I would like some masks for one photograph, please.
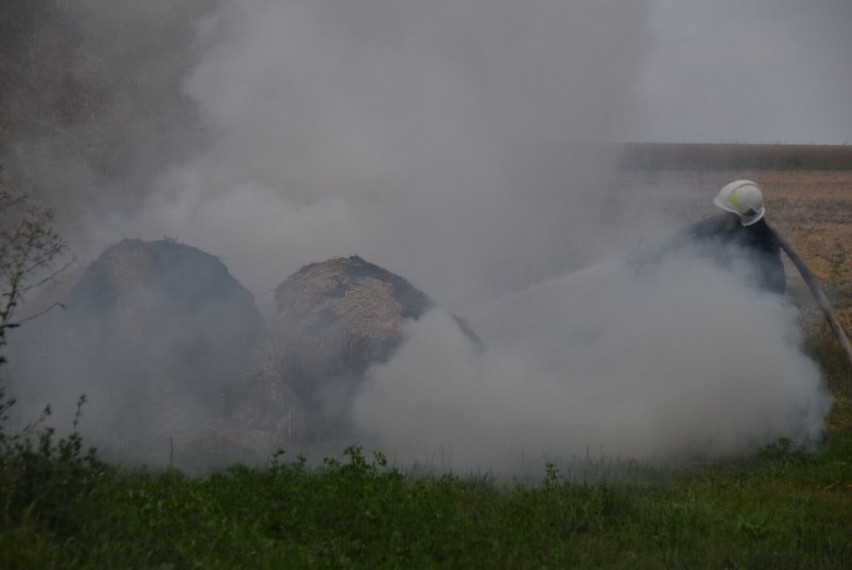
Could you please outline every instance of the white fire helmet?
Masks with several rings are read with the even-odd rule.
[[[749,226],[761,220],[765,213],[762,193],[759,186],[755,182],[748,180],[737,180],[726,185],[722,188],[714,200],[715,205],[725,211],[736,214],[743,226]]]

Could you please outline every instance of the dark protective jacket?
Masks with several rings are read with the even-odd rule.
[[[782,261],[780,239],[763,219],[750,226],[743,226],[738,223],[733,227],[729,227],[727,215],[721,215],[701,221],[679,232],[661,244],[639,247],[628,255],[627,261],[638,268],[658,263],[668,256],[677,252],[688,251],[699,257],[712,260],[715,264],[723,268],[733,270],[737,262],[746,267],[754,284],[764,290],[783,295],[786,288],[786,279]]]
[[[698,247],[700,251],[710,252],[715,262],[724,267],[730,267],[736,259],[741,259],[752,266],[758,287],[779,294],[783,294],[787,285],[781,255],[780,242],[774,232],[763,219],[749,226],[743,226],[738,223],[734,228],[729,229],[727,224],[728,220],[726,214],[704,220],[684,230],[687,244]]]

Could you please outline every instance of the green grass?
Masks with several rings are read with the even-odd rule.
[[[852,441],[842,437],[830,440],[825,450],[814,455],[780,441],[744,463],[709,466],[667,473],[667,482],[652,486],[579,484],[563,481],[553,469],[535,486],[501,485],[482,477],[409,477],[379,459],[367,460],[357,448],[348,450],[346,460],[309,470],[303,461],[282,462],[261,470],[237,467],[198,478],[175,472],[123,472],[91,458],[54,453],[51,462],[44,456],[3,463],[3,527],[0,536],[0,568],[76,568],[395,567],[820,568],[843,568],[852,555]]]
[[[78,435],[60,440],[47,430],[37,441],[7,440],[0,461],[0,568],[280,568],[284,567],[369,568],[847,568],[852,557],[852,404],[841,396],[831,413],[827,443],[817,451],[807,451],[781,439],[747,460],[674,469],[641,468],[634,482],[571,482],[550,464],[535,485],[498,481],[488,476],[414,475],[388,464],[384,457],[350,447],[341,460],[328,459],[313,467],[302,459],[275,458],[262,470],[239,466],[197,477],[174,471],[122,470],[85,451]],[[817,338],[809,345],[824,365],[831,365],[836,355]],[[829,377],[830,385],[839,386],[843,378]],[[849,374],[839,366],[830,374]]]

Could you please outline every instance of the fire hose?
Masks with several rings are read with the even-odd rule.
[[[828,300],[816,281],[812,273],[799,255],[790,243],[774,228],[770,228],[777,238],[781,247],[785,252],[800,274],[813,295],[831,329],[834,333],[845,352],[850,365],[852,365],[852,347],[843,327],[837,319]]]

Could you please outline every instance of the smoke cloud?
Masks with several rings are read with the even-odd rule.
[[[89,0],[75,8],[61,4],[61,13],[73,15],[86,47],[121,79],[107,85],[108,110],[93,120],[81,116],[65,130],[79,137],[91,132],[109,133],[94,156],[85,144],[57,147],[61,162],[44,183],[64,190],[46,196],[67,207],[69,239],[84,260],[124,237],[155,239],[169,236],[218,256],[263,306],[272,302],[267,293],[303,264],[354,253],[405,277],[451,311],[469,317],[490,348],[482,354],[472,352],[450,317],[437,311],[408,326],[409,339],[392,361],[372,369],[352,414],[359,433],[409,458],[451,447],[455,466],[510,469],[518,454],[577,454],[591,444],[609,453],[649,458],[694,453],[725,457],[781,435],[801,439],[817,434],[827,405],[815,365],[800,354],[790,307],[744,289],[737,281],[688,259],[664,265],[659,274],[638,276],[618,263],[565,275],[633,244],[629,218],[654,231],[682,223],[606,187],[610,158],[596,145],[617,138],[634,101],[650,43],[648,23],[652,0],[379,0],[138,2]],[[87,363],[76,363],[67,369],[84,371]]]
[[[388,448],[425,462],[440,456],[454,469],[488,469],[509,473],[527,461],[544,458],[582,458],[590,448],[606,457],[668,462],[736,456],[782,436],[798,442],[818,440],[830,402],[815,364],[800,353],[794,310],[779,297],[755,291],[738,278],[704,261],[685,256],[672,258],[650,272],[618,261],[599,265],[549,281],[480,308],[472,322],[490,348],[482,354],[469,349],[447,315],[436,311],[409,326],[410,340],[388,364],[374,367],[354,409],[356,423]]]
[[[90,241],[100,244],[126,232],[176,236],[221,255],[253,292],[267,291],[304,263],[325,257],[357,253],[401,274],[453,307],[485,294],[527,284],[591,256],[588,245],[576,243],[602,205],[597,174],[602,157],[571,158],[570,144],[606,141],[625,110],[642,59],[648,3],[535,0],[407,2],[275,2],[252,0],[238,4],[238,14],[228,20],[227,32],[187,75],[183,92],[195,102],[202,122],[210,131],[209,148],[196,159],[164,174],[141,210],[100,228]]]

